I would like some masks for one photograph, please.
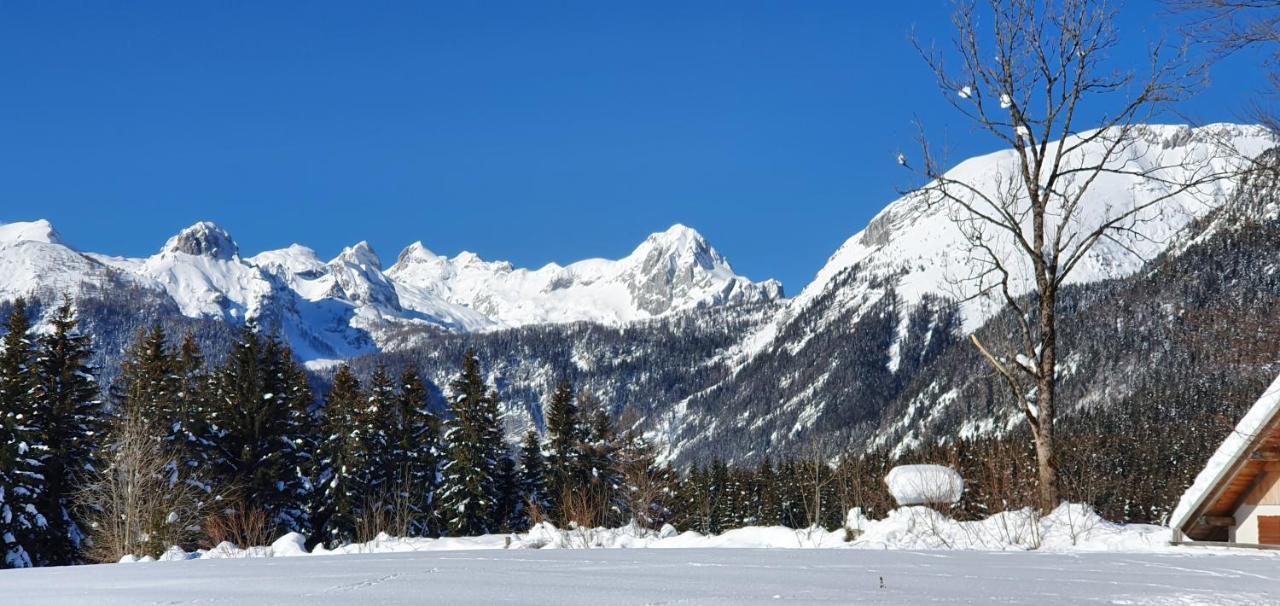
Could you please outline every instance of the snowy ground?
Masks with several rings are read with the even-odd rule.
[[[0,571],[0,589],[4,603],[31,606],[47,604],[359,604],[363,606],[416,603],[465,604],[771,604],[781,603],[960,604],[1275,604],[1280,603],[1280,558],[1265,554],[1209,552],[1186,548],[1176,553],[1087,553],[860,550],[668,549],[443,551],[294,558],[199,560],[140,564]]]

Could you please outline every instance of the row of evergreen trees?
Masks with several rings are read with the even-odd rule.
[[[530,430],[517,450],[507,444],[497,391],[486,382],[476,355],[469,352],[448,391],[448,410],[443,420],[429,410],[430,387],[412,367],[395,376],[380,367],[364,383],[343,365],[322,403],[314,398],[307,374],[283,342],[246,328],[220,364],[209,364],[190,334],[175,345],[159,326],[141,333],[123,355],[120,375],[104,399],[94,378],[89,337],[77,332],[73,308],[66,304],[54,314],[48,334],[33,336],[25,304],[18,300],[8,318],[0,359],[0,529],[7,566],[56,565],[142,553],[156,554],[171,544],[192,548],[231,538],[244,545],[291,530],[332,545],[371,538],[382,531],[411,536],[470,535],[523,529],[540,520],[586,524],[657,523],[669,517],[662,504],[671,495],[671,473],[656,464],[653,449],[635,430],[621,431],[600,401],[564,382],[557,386],[545,409],[545,436]]]
[[[66,303],[54,313],[50,332],[33,338],[24,301],[16,300],[0,348],[0,548],[3,567],[65,564],[74,560],[85,540],[74,518],[76,486],[84,471],[98,468],[102,425],[98,389],[90,363],[89,339],[76,333],[72,308]]]

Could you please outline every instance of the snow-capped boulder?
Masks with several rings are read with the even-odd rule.
[[[926,464],[924,465],[905,465],[893,467],[884,479],[890,493],[900,506],[936,504],[949,504],[958,502],[964,492],[964,481],[957,471],[945,466]]]
[[[274,541],[270,546],[273,557],[288,557],[308,555],[305,547],[306,537],[299,533],[295,532],[289,532]]]

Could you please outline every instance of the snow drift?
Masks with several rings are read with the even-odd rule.
[[[631,525],[620,528],[559,528],[544,522],[523,533],[495,534],[472,537],[418,538],[393,537],[383,533],[371,541],[328,549],[322,546],[306,552],[303,537],[295,532],[285,535],[270,545],[243,549],[228,543],[189,553],[174,546],[159,558],[160,562],[201,559],[248,558],[499,549],[608,549],[631,548],[674,549],[739,548],[799,549],[825,548],[895,550],[947,549],[951,550],[1088,552],[1144,552],[1177,550],[1170,543],[1171,532],[1167,527],[1135,524],[1125,525],[1105,521],[1086,505],[1064,504],[1045,517],[1029,509],[1001,513],[979,521],[956,521],[928,507],[916,506],[892,510],[884,520],[863,520],[857,528],[829,531],[821,528],[795,529],[780,526],[735,528],[718,535],[704,535],[692,531],[680,532],[668,525],[657,531]],[[149,556],[140,558],[128,556],[121,562],[155,561]],[[850,519],[862,518],[850,512]]]

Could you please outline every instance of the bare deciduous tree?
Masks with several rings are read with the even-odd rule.
[[[212,513],[205,518],[204,528],[207,539],[206,547],[213,548],[225,542],[231,543],[245,550],[268,545],[273,540],[271,523],[265,510],[252,507],[242,502],[229,503],[219,511]]]
[[[200,536],[204,509],[209,501],[207,493],[185,482],[171,482],[168,467],[170,460],[155,432],[135,414],[120,420],[114,429],[109,464],[87,479],[77,497],[77,508],[88,523],[91,544],[86,551],[88,558],[100,562],[114,562],[126,555],[157,555],[170,545],[191,547]]]
[[[1100,241],[1138,255],[1145,223],[1158,219],[1165,203],[1183,195],[1204,194],[1207,186],[1229,175],[1211,158],[1173,154],[1167,161],[1163,141],[1143,124],[1189,92],[1197,81],[1185,61],[1158,45],[1151,48],[1148,64],[1141,73],[1116,69],[1107,64],[1118,40],[1114,10],[1098,0],[988,0],[981,9],[974,0],[961,0],[952,19],[956,29],[953,49],[945,52],[916,42],[916,47],[936,77],[947,99],[974,127],[1012,150],[1014,168],[995,174],[945,172],[921,128],[921,164],[912,168],[923,184],[910,193],[919,204],[944,208],[967,244],[966,275],[956,277],[965,298],[989,298],[1010,310],[1018,329],[1007,347],[985,344],[975,335],[971,339],[1014,399],[1032,430],[1038,467],[1038,506],[1046,513],[1058,505],[1055,429],[1060,288]],[[1140,185],[1141,194],[1086,204],[1086,196],[1103,184],[1118,178]]]
[[[801,493],[802,501],[806,517],[807,529],[811,530],[823,524],[825,508],[829,508],[833,505],[824,498],[839,478],[828,464],[833,449],[829,446],[830,441],[823,438],[815,438],[807,445],[798,461],[798,472],[805,488]]]
[[[673,489],[672,471],[656,463],[656,450],[639,430],[640,417],[633,409],[627,408],[618,422],[623,429],[617,464],[623,481],[622,501],[631,522],[643,528],[653,528],[666,521],[666,502]]]
[[[1184,32],[1190,40],[1209,44],[1213,61],[1247,49],[1258,48],[1269,54],[1267,79],[1273,103],[1280,95],[1280,0],[1167,0],[1175,12],[1190,17],[1184,26]],[[1253,118],[1280,134],[1280,112],[1264,101],[1258,101],[1252,108]]]

